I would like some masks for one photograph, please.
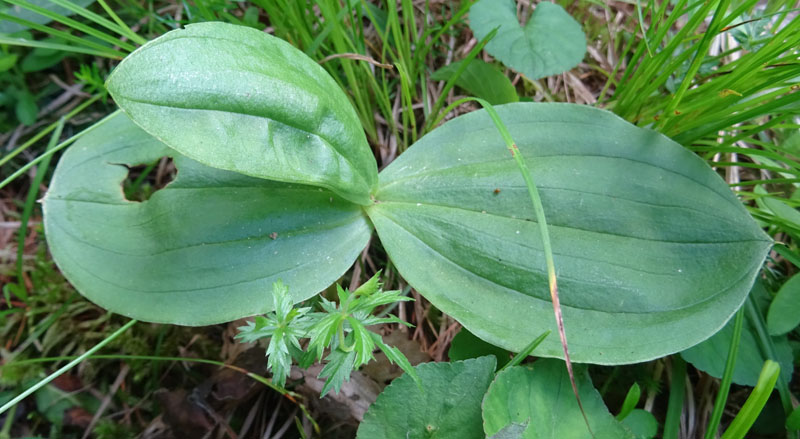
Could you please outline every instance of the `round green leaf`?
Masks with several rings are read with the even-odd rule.
[[[281,278],[296,301],[310,297],[334,282],[351,264],[369,240],[370,228],[360,208],[321,188],[273,182],[204,166],[171,150],[134,125],[125,115],[118,113],[95,126],[63,155],[44,201],[45,229],[52,256],[65,275],[82,294],[108,310],[142,320],[187,325],[213,324],[272,310],[272,283]],[[121,186],[130,166],[152,162],[163,156],[172,156],[178,170],[177,179],[142,203],[125,200]]]
[[[660,134],[634,126],[606,111],[578,105],[519,103],[496,108],[523,153],[540,190],[550,230],[566,329],[573,361],[603,364],[633,363],[660,357],[693,346],[719,330],[744,301],[771,243],[723,181],[698,157]],[[386,250],[404,278],[437,307],[457,319],[474,334],[495,345],[517,352],[546,330],[556,332],[539,232],[525,183],[494,124],[483,110],[458,117],[428,134],[381,172],[376,204],[366,209]],[[557,337],[548,337],[536,351],[537,355],[560,357],[563,350]]]
[[[490,386],[483,401],[484,430],[487,436],[492,436],[511,424],[528,424],[520,437],[526,439],[551,439],[591,437],[574,395],[564,363],[558,360],[544,359],[535,362],[532,366],[515,366],[499,372]],[[576,374],[575,378],[581,400],[595,439],[632,439],[633,435],[608,412],[600,395],[594,388],[585,370]]]
[[[375,403],[371,405],[358,429],[357,438],[369,439],[378,438],[394,439],[417,438],[443,439],[448,438],[471,439],[484,439],[481,424],[481,401],[493,377],[496,363],[493,356],[448,363],[424,363],[415,367],[424,389],[419,388],[409,375],[405,374],[391,383],[378,397]]]
[[[520,25],[516,13],[516,2],[512,0],[480,0],[471,7],[469,15],[471,28],[478,39],[483,39],[493,30],[499,26],[497,34],[486,46],[487,52],[508,66],[532,79],[537,79],[566,71],[577,65],[582,60],[586,50],[585,37],[580,25],[560,6],[554,3],[544,2],[538,3],[524,27]]]
[[[800,275],[793,275],[780,289],[771,304],[767,316],[767,325],[769,333],[774,336],[784,334],[790,332],[800,324]]]
[[[326,187],[355,203],[368,204],[370,193],[377,180],[377,167],[357,115],[343,91],[322,67],[286,42],[255,29],[223,23],[200,23],[172,31],[146,44],[124,59],[112,73],[108,81],[108,89],[118,105],[143,129],[177,151],[208,166],[266,179]]]

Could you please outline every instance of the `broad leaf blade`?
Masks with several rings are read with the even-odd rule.
[[[422,388],[416,385],[412,377],[406,374],[398,378],[378,396],[376,402],[371,405],[359,427],[357,437],[365,439],[380,438],[441,438],[480,439],[484,438],[481,427],[481,401],[492,379],[496,364],[494,357],[488,356],[475,359],[446,363],[424,363],[415,367],[422,384]]]
[[[516,13],[516,2],[512,0],[480,0],[472,6],[469,13],[470,25],[477,39],[481,40],[493,30],[499,26],[497,34],[486,46],[487,52],[508,66],[532,79],[537,79],[566,71],[577,65],[582,60],[586,50],[585,37],[580,25],[560,6],[554,3],[542,2],[537,5],[524,27],[520,25]]]
[[[574,362],[614,364],[644,361],[688,348],[715,333],[742,303],[771,243],[722,180],[699,158],[660,134],[634,126],[605,111],[575,105],[523,103],[498,107],[498,112],[530,164],[533,177],[539,187],[550,227],[559,280],[561,303]],[[496,128],[483,110],[457,118],[432,132],[381,172],[376,204],[367,209],[384,246],[402,275],[434,305],[456,318],[473,333],[491,343],[515,352],[547,330],[556,331],[547,285],[544,258],[527,189]],[[562,356],[558,339],[550,337],[535,351],[539,356]]]
[[[208,166],[233,171],[260,178],[325,187],[356,203],[368,205],[370,192],[376,183],[377,167],[358,118],[344,93],[322,67],[286,42],[254,29],[222,23],[200,23],[170,32],[144,45],[120,63],[108,79],[108,88],[118,105],[143,129],[177,151]]]
[[[557,360],[544,359],[535,362],[532,366],[515,366],[499,372],[489,388],[482,405],[483,409],[484,430],[487,436],[493,436],[504,428],[514,424],[528,424],[520,438],[529,439],[550,439],[591,437],[572,391],[564,363]],[[633,439],[633,434],[620,424],[608,411],[599,393],[594,388],[585,370],[575,376],[586,414],[596,439]]]
[[[111,311],[146,321],[191,325],[206,325],[266,312],[273,309],[272,284],[279,279],[288,285],[294,301],[305,299],[331,284],[345,271],[366,244],[371,231],[359,207],[319,188],[273,182],[204,166],[171,150],[134,125],[126,116],[118,112],[75,143],[61,159],[44,202],[45,228],[53,257],[68,279],[88,298]],[[151,162],[163,156],[172,156],[178,169],[177,179],[143,203],[124,200],[120,185],[127,173],[127,166]]]

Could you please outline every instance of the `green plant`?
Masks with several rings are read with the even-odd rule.
[[[485,339],[515,351],[537,331],[552,327],[548,297],[543,269],[548,238],[535,238],[542,219],[527,204],[524,181],[503,156],[499,135],[485,111],[465,116],[432,131],[379,176],[359,123],[374,144],[370,123],[377,104],[384,116],[389,95],[384,81],[369,83],[368,93],[342,95],[336,86],[351,90],[374,75],[356,57],[334,67],[323,53],[362,52],[358,23],[367,17],[381,30],[383,41],[408,42],[409,21],[399,25],[397,10],[381,25],[383,11],[367,3],[349,2],[347,14],[320,2],[321,14],[295,17],[308,23],[291,41],[322,62],[333,80],[290,48],[247,31],[207,24],[164,36],[131,55],[112,76],[108,87],[129,118],[117,113],[88,131],[63,159],[46,202],[48,232],[55,257],[82,292],[110,309],[170,323],[201,324],[275,310],[244,330],[242,338],[270,337],[270,366],[278,383],[292,360],[322,360],[325,347],[331,347],[327,391],[350,372],[349,356],[371,351],[366,344],[349,352],[360,332],[347,317],[348,292],[340,289],[340,305],[324,302],[328,314],[318,314],[317,325],[333,317],[339,322],[314,335],[311,310],[290,307],[336,280],[366,244],[373,226],[397,269],[416,289]],[[651,359],[692,345],[716,331],[741,304],[770,244],[722,183],[701,162],[658,135],[634,128],[604,112],[571,106],[520,104],[498,109],[526,156],[534,158],[531,174],[539,182],[552,233],[572,350],[580,361],[615,364]],[[497,103],[518,100],[509,78],[474,57],[494,34],[488,31],[467,58],[433,77],[488,98],[495,90],[478,88],[481,76],[494,73]],[[178,179],[143,202],[119,194],[119,185],[130,167],[171,156],[179,169]],[[743,331],[741,313],[731,338],[729,326],[703,345],[741,346],[746,358],[761,361],[786,351],[768,352],[770,340],[753,317]],[[426,80],[417,57],[402,49],[391,56],[402,78],[396,97],[410,110],[416,77]],[[775,195],[754,191],[760,217],[791,226],[793,204],[777,205]],[[675,366],[665,433],[677,435],[686,369]],[[239,18],[227,13],[229,4],[199,2],[185,10],[260,28],[252,14]],[[664,87],[671,92],[694,93],[680,82],[709,73],[693,59]],[[496,420],[497,437],[520,437],[527,429],[529,418]],[[425,103],[425,130],[437,126],[442,98],[431,112]],[[265,294],[286,273],[293,277],[291,298],[280,287]],[[618,417],[653,425],[646,412],[629,410]],[[718,357],[712,363],[726,378],[734,379],[734,348],[722,373]],[[535,354],[559,357],[561,347],[552,339]],[[82,71],[84,82],[101,90],[98,72]],[[645,97],[668,107],[675,104],[653,92]],[[677,137],[676,125],[664,122],[654,126]],[[308,336],[312,346],[304,357],[299,340]],[[338,35],[335,45],[324,47],[328,31]],[[416,124],[413,111],[405,112],[403,124]],[[417,135],[415,129],[402,129],[407,143]],[[771,155],[761,169],[779,169]],[[512,384],[521,385],[527,378],[515,375]],[[276,33],[294,26],[276,24]],[[702,41],[696,59],[708,48]],[[584,396],[590,407],[598,397]],[[716,17],[711,28],[723,26]]]
[[[327,348],[331,350],[325,357],[327,364],[320,373],[326,380],[321,392],[322,397],[332,389],[338,392],[343,382],[349,378],[350,374],[371,360],[376,347],[382,351],[392,363],[396,363],[413,377],[417,377],[409,362],[399,350],[384,343],[380,335],[366,328],[370,326],[388,323],[408,324],[394,316],[381,318],[370,315],[377,307],[411,299],[401,295],[400,291],[382,291],[378,274],[351,293],[337,285],[338,305],[321,297],[320,305],[324,312],[311,313],[311,307],[294,308],[288,289],[280,280],[273,285],[274,311],[263,317],[258,316],[246,326],[239,328],[240,332],[237,337],[249,343],[262,338],[270,338],[267,350],[268,368],[273,373],[273,384],[284,386],[293,360],[301,362],[301,367],[307,367],[314,361],[321,361]],[[305,352],[299,340],[304,338],[310,339]]]
[[[580,25],[560,6],[554,3],[544,2],[538,4],[531,14],[527,22],[522,26],[518,23],[516,2],[512,0],[481,0],[472,5],[470,12],[470,26],[478,39],[484,39],[493,29],[498,28],[497,35],[486,46],[487,51],[508,66],[522,73],[532,80],[564,72],[578,64],[582,59],[586,51],[585,37]]]
[[[44,202],[46,231],[55,261],[83,294],[110,310],[146,320],[194,325],[207,324],[270,311],[274,304],[262,295],[279,277],[292,287],[292,301],[307,299],[340,276],[366,244],[373,226],[400,273],[423,295],[483,339],[518,352],[530,338],[554,328],[540,240],[523,181],[490,118],[482,111],[463,116],[430,133],[379,175],[358,120],[338,88],[321,68],[286,43],[251,29],[208,22],[172,32],[142,47],[119,65],[108,81],[108,90],[127,115],[114,114],[85,134],[63,157]],[[560,271],[565,321],[574,323],[570,339],[575,361],[615,364],[647,360],[691,346],[715,332],[741,304],[771,243],[723,183],[700,159],[662,136],[634,127],[604,111],[578,106],[519,103],[497,108],[522,153],[535,159],[531,171],[540,186]],[[179,178],[141,204],[123,199],[117,188],[128,167],[172,155]],[[540,346],[539,356],[561,356],[561,344],[553,340]]]

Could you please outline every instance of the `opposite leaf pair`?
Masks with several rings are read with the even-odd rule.
[[[320,66],[286,43],[256,30],[218,23],[202,23],[168,33],[135,51],[112,72],[108,89],[128,117],[118,113],[95,126],[62,157],[45,201],[45,226],[54,259],[80,292],[108,309],[143,320],[190,325],[212,324],[270,311],[274,305],[262,295],[280,278],[292,287],[292,302],[307,299],[336,281],[368,243],[373,226],[398,272],[421,294],[481,338],[511,351],[519,351],[533,338],[554,327],[542,248],[525,184],[490,117],[482,110],[454,119],[425,136],[378,175],[375,160],[347,98]],[[529,163],[547,213],[573,361],[607,364],[639,362],[688,348],[716,332],[742,303],[771,243],[721,179],[698,157],[661,135],[634,126],[605,111],[577,105],[520,103],[497,107],[497,112]],[[163,156],[174,157],[178,178],[142,204],[125,200],[118,188],[129,166],[151,162]],[[538,356],[561,356],[561,344],[553,337],[539,346]]]

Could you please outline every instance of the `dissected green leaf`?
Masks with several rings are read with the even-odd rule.
[[[521,438],[526,439],[550,439],[591,437],[572,390],[565,365],[562,361],[549,359],[537,360],[532,366],[515,366],[499,372],[489,388],[483,401],[484,430],[487,436],[492,436],[511,424],[528,424]],[[610,414],[598,392],[594,389],[586,371],[576,373],[576,382],[583,406],[595,439],[616,439],[633,438],[632,434]]]
[[[499,26],[497,34],[486,46],[486,51],[506,65],[532,79],[537,79],[566,71],[577,65],[582,60],[586,50],[585,37],[580,25],[560,6],[554,3],[546,2],[538,3],[525,25],[521,26],[516,14],[516,2],[512,0],[480,0],[471,7],[469,15],[470,25],[477,39],[481,40],[493,30]]]
[[[492,379],[496,364],[493,356],[450,363],[424,363],[415,367],[422,384],[421,388],[417,386],[411,376],[406,374],[398,378],[379,395],[375,403],[371,405],[359,427],[357,437],[365,439],[380,438],[434,438],[484,439],[481,424],[481,401]]]
[[[177,151],[208,166],[272,180],[313,185],[329,189],[358,204],[368,204],[377,179],[376,163],[357,115],[343,91],[322,67],[286,42],[255,29],[221,23],[199,23],[172,31],[146,44],[124,59],[108,79],[108,90],[120,107],[143,129]]]
[[[530,165],[532,176],[539,188],[550,228],[562,308],[573,361],[613,364],[645,361],[693,346],[716,332],[741,305],[772,243],[721,179],[700,158],[660,134],[634,126],[606,111],[578,105],[519,103],[496,108]],[[381,172],[376,204],[366,209],[388,254],[404,278],[440,310],[453,316],[478,337],[515,353],[546,330],[556,331],[545,272],[545,262],[535,218],[524,181],[489,116],[482,110],[456,118],[430,133]],[[557,337],[549,337],[536,351],[537,355],[560,357],[563,351]]]
[[[305,338],[309,328],[313,322],[306,314],[310,311],[310,307],[295,308],[287,287],[279,280],[273,284],[273,295],[274,311],[264,316],[256,316],[253,322],[247,322],[246,326],[240,327],[236,338],[246,342],[254,342],[263,338],[269,338],[266,354],[268,358],[267,368],[272,374],[272,381],[276,386],[283,387],[289,374],[293,358],[299,358],[302,354],[302,349],[299,339]]]
[[[273,308],[272,284],[279,279],[290,285],[294,302],[310,297],[331,284],[350,266],[369,240],[370,228],[360,208],[321,188],[272,182],[204,166],[175,152],[145,133],[121,113],[97,125],[66,152],[59,163],[44,201],[45,229],[53,257],[72,284],[89,299],[114,312],[147,321],[192,325],[206,325],[267,312]],[[128,173],[127,166],[150,163],[163,156],[172,156],[178,170],[177,179],[142,203],[124,200],[120,184]]]
[[[508,351],[486,342],[477,337],[466,329],[462,328],[453,339],[450,347],[448,351],[448,356],[451,361],[468,359],[469,358],[476,358],[487,355],[492,355],[496,357],[498,369],[504,367],[511,359]]]
[[[681,356],[697,368],[717,378],[722,378],[734,330],[734,319],[731,319],[721,330],[708,339],[691,348],[681,352]],[[749,318],[745,318],[743,326],[732,381],[740,385],[755,386],[763,365],[766,360],[759,343],[757,334]],[[793,369],[793,358],[791,349],[785,336],[772,338],[784,378],[788,384],[791,380]],[[753,287],[753,293],[756,297],[768,295],[762,283],[757,281]]]
[[[5,13],[15,17],[19,18],[39,24],[46,24],[52,21],[49,17],[44,16],[20,6],[7,4],[4,2],[0,4],[0,13]],[[75,13],[54,3],[50,0],[26,0],[30,3],[34,5],[62,15],[69,16]],[[27,27],[9,20],[0,20],[0,33],[13,33],[28,29]],[[95,2],[95,0],[71,0],[69,1],[78,6],[85,7]]]
[[[340,349],[333,349],[326,358],[327,362],[319,374],[319,378],[324,378],[326,380],[321,391],[321,397],[324,397],[330,390],[334,390],[338,394],[344,381],[348,381],[354,368],[357,352],[354,350],[349,352],[345,352]]]
[[[473,59],[468,65],[456,81],[457,86],[462,88],[474,96],[485,100],[493,105],[497,105],[520,101],[514,87],[508,77],[493,66],[479,59]],[[456,73],[463,61],[457,61],[438,70],[431,76],[431,80],[442,81],[448,80]]]
[[[774,336],[788,333],[800,325],[800,275],[796,274],[781,287],[771,304],[767,316],[767,325],[769,333]]]

